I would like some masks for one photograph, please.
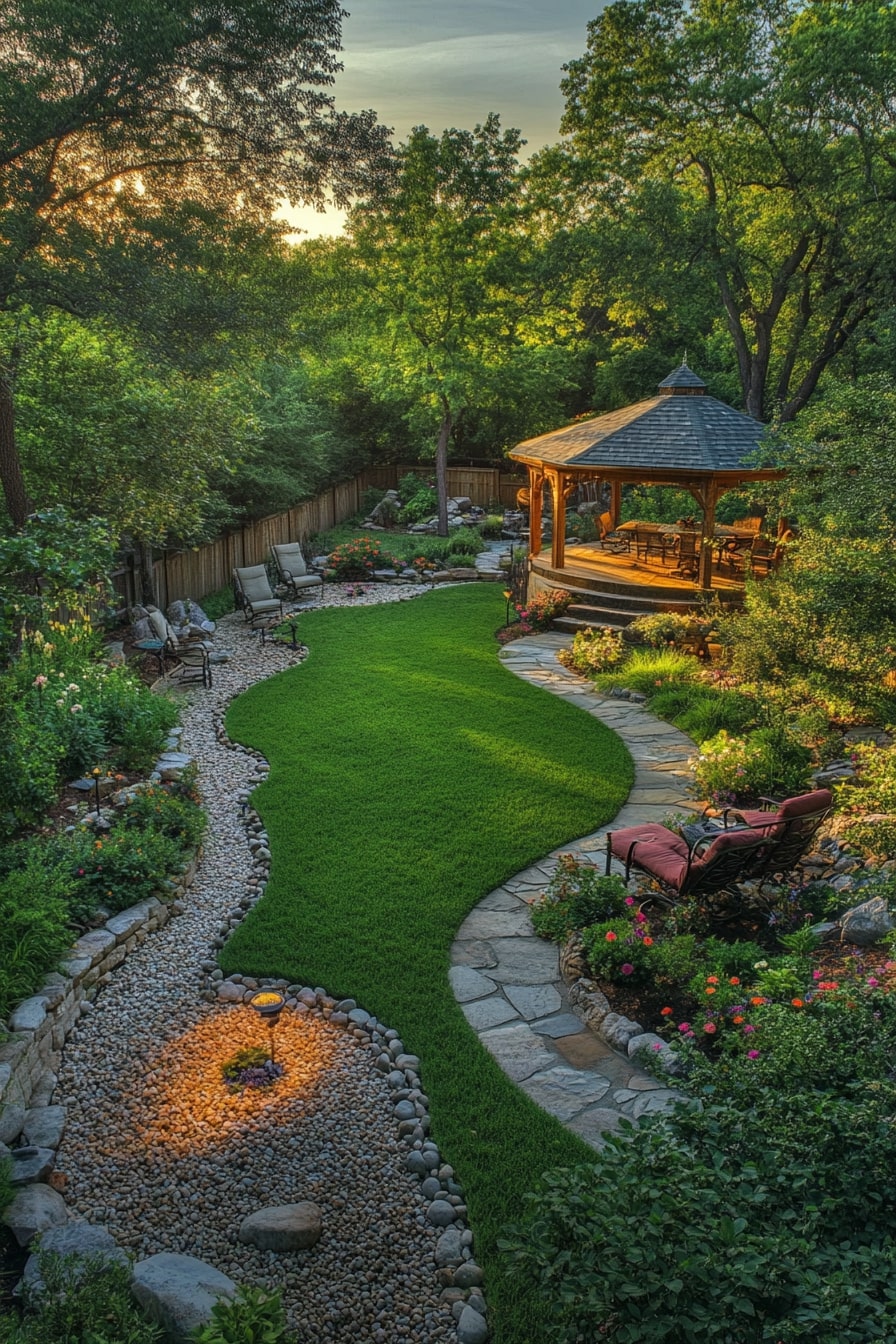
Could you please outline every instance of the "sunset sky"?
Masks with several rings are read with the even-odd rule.
[[[518,126],[527,142],[526,154],[557,138],[564,103],[559,90],[562,64],[585,51],[587,22],[603,7],[597,0],[554,0],[550,5],[534,0],[454,0],[449,4],[428,0],[345,0],[350,14],[343,26],[344,69],[333,90],[338,106],[347,110],[374,109],[400,140],[416,125],[423,123],[436,133],[447,127],[471,128],[493,111],[500,114],[503,126]],[[312,234],[340,232],[342,215],[334,211],[321,215],[309,210],[290,213],[290,219]]]

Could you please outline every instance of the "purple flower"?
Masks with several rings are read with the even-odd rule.
[[[621,973],[627,976],[632,974],[634,970],[634,966],[630,963],[624,963],[620,968]]]

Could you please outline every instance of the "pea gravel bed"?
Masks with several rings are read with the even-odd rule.
[[[214,936],[244,895],[253,864],[238,797],[264,776],[263,763],[218,741],[214,728],[231,698],[258,680],[293,664],[304,652],[264,643],[235,614],[221,621],[215,643],[232,654],[229,663],[215,667],[213,691],[190,690],[184,697],[182,748],[197,759],[209,826],[202,862],[182,913],[130,955],[71,1034],[64,1050],[56,1099],[67,1107],[68,1121],[56,1164],[66,1179],[65,1197],[74,1216],[105,1225],[122,1246],[139,1258],[167,1250],[198,1256],[241,1283],[281,1289],[291,1328],[300,1344],[387,1344],[401,1340],[454,1343],[458,1336],[449,1303],[441,1299],[434,1252],[441,1229],[429,1225],[421,1182],[407,1171],[388,1081],[372,1062],[369,1038],[328,1021],[328,1009],[282,1015],[275,1040],[287,1074],[271,1091],[227,1095],[219,1081],[221,1063],[241,1047],[266,1041],[265,1029],[245,1007],[209,1001],[207,976]],[[255,1249],[236,1240],[242,1217],[265,1206],[311,1200],[322,1210],[323,1235],[314,1249],[285,1255]],[[422,589],[379,585],[351,600],[341,585],[326,585],[324,606],[407,600]]]

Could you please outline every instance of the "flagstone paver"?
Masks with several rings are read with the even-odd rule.
[[[452,948],[451,981],[468,1022],[505,1072],[536,1102],[595,1148],[622,1122],[667,1108],[679,1094],[603,1042],[571,1009],[567,989],[560,976],[558,948],[534,935],[528,903],[545,889],[563,852],[600,862],[608,829],[660,822],[672,811],[692,812],[695,802],[686,792],[693,776],[688,762],[697,748],[691,739],[638,704],[599,695],[591,683],[562,667],[555,654],[570,642],[568,637],[551,632],[514,641],[501,651],[501,660],[512,673],[578,706],[620,735],[635,761],[634,785],[624,805],[611,824],[568,844],[514,876],[484,898],[461,925]]]

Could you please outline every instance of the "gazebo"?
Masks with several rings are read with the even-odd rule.
[[[542,516],[545,484],[550,487],[552,503],[551,569],[563,570],[565,562],[566,505],[569,497],[585,481],[610,484],[610,512],[614,527],[619,519],[622,485],[627,484],[670,486],[690,492],[703,514],[703,538],[713,537],[718,498],[745,483],[779,478],[780,470],[755,466],[755,454],[767,428],[759,421],[706,394],[706,384],[684,363],[659,384],[658,395],[620,410],[597,416],[518,444],[509,455],[529,468],[530,556],[534,562],[542,550]],[[712,587],[712,551],[703,545],[697,583],[704,590]]]

